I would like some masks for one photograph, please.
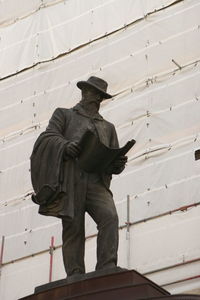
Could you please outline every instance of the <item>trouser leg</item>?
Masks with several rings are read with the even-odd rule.
[[[85,201],[87,181],[87,176],[83,176],[81,179],[79,173],[77,170],[75,180],[75,184],[76,192],[75,190],[74,209],[74,219],[70,222],[64,219],[62,220],[63,230],[62,236],[63,240],[63,244],[62,248],[64,265],[67,275],[70,276],[76,273],[81,273],[79,274],[85,273],[84,255],[85,249],[85,226],[84,222],[85,216]]]
[[[96,223],[98,231],[97,242],[97,261],[96,270],[101,269],[111,268],[117,266],[118,235],[118,218],[113,198],[107,189],[103,185],[100,181],[94,183],[89,181],[88,184],[86,202],[86,207],[87,211]]]
[[[68,220],[62,219],[63,231],[62,236],[63,240],[63,244],[62,248],[64,265],[67,275],[70,276],[77,273],[81,274],[85,273],[84,255],[85,251],[85,206],[87,183],[87,174],[82,174],[77,168],[74,177],[74,187],[75,191],[74,192],[75,196],[74,201],[74,218],[70,223]]]
[[[80,215],[71,222],[67,220],[62,219],[63,231],[62,235],[63,241],[62,249],[63,255],[63,259],[66,272],[68,276],[70,276],[76,273],[80,273],[81,274],[85,273],[84,257],[85,241],[84,219],[84,214],[81,215],[83,216]]]

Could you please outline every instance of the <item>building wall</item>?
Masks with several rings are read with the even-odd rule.
[[[200,148],[200,125],[199,121],[200,103],[200,49],[199,26],[200,4],[198,0],[171,1],[167,0],[68,0],[63,1],[49,0],[36,0],[24,1],[5,0],[0,3],[0,117],[1,121],[0,146],[0,236],[5,236],[0,285],[0,295],[2,299],[13,300],[32,293],[35,286],[48,282],[50,260],[49,249],[52,235],[55,239],[55,246],[53,266],[53,281],[65,277],[61,253],[61,225],[59,219],[37,215],[38,207],[30,201],[32,191],[29,159],[35,139],[45,128],[51,115],[56,107],[71,107],[80,100],[80,92],[76,86],[76,81],[86,79],[91,75],[102,77],[109,82],[109,92],[115,96],[102,104],[101,112],[104,117],[115,124],[121,145],[131,138],[136,139],[137,143],[129,153],[129,161],[126,169],[121,175],[113,177],[112,188],[120,222],[119,266],[135,269],[173,293],[200,293],[200,242],[198,238],[200,221],[199,190],[200,162],[194,158],[194,151]],[[86,271],[94,270],[96,259],[96,224],[87,216],[86,221]],[[127,195],[130,195],[130,233],[127,232]]]

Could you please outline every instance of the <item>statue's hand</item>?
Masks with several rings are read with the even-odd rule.
[[[71,158],[75,158],[80,154],[80,150],[81,150],[77,142],[70,142],[66,145],[65,152],[65,157],[68,156],[68,157],[70,156]]]
[[[108,169],[107,172],[109,174],[119,174],[125,169],[125,165],[127,161],[127,156],[121,156],[117,158]]]

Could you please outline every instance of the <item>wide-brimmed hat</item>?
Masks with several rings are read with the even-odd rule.
[[[102,79],[98,77],[92,76],[86,81],[81,81],[77,82],[77,87],[80,89],[87,86],[91,86],[95,88],[102,94],[105,99],[112,98],[112,96],[106,92],[107,90],[108,83]]]

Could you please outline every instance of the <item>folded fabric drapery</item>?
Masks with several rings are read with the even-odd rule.
[[[43,132],[38,138],[35,144],[31,157],[31,174],[32,184],[35,192],[32,196],[33,203],[40,204],[39,213],[46,215],[61,217],[66,217],[73,218],[73,185],[70,189],[70,184],[72,180],[73,176],[73,164],[70,160],[63,162],[63,156],[66,143],[67,145],[67,140],[61,135],[56,132],[51,132]],[[68,188],[71,191],[68,194]]]

